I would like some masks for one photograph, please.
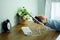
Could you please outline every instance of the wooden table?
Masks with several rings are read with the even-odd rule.
[[[10,33],[4,33],[0,34],[0,40],[55,40],[59,34],[60,32],[41,32],[39,36],[39,34],[35,34],[33,33],[32,35],[28,36],[24,35],[21,29],[21,27],[26,26],[24,27],[29,26],[27,27],[32,28],[30,29],[36,31],[36,29],[44,30],[47,29],[43,27],[46,27],[32,22],[29,22],[28,25],[20,25],[20,24],[15,26],[15,27],[12,28]],[[35,36],[34,37],[34,35],[35,35]]]

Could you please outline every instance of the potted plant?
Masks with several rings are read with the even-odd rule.
[[[25,24],[29,18],[29,14],[28,16],[29,13],[25,7],[21,7],[23,8],[18,9],[17,13],[19,17],[20,23],[21,24]]]

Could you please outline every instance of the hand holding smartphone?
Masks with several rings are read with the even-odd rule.
[[[38,23],[42,25],[44,25],[41,20],[37,17],[34,17],[31,15],[29,14],[31,18],[32,16],[32,19],[36,21]]]

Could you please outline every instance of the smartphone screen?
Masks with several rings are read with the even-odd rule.
[[[40,22],[42,22],[39,18],[35,16],[36,19]]]

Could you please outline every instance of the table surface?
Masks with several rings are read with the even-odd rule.
[[[12,28],[10,32],[8,33],[9,32],[0,34],[0,40],[55,40],[59,34],[60,32],[52,31],[44,31],[46,30],[50,30],[50,28],[46,28],[46,26],[40,25],[36,23],[30,22],[29,21],[27,25],[21,25],[19,24]],[[33,34],[28,36],[24,35],[24,34],[21,29],[21,27],[27,27],[27,26],[32,30]],[[38,30],[38,31],[37,32],[37,30]]]

